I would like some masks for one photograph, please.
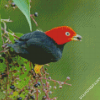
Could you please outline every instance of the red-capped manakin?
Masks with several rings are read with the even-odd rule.
[[[35,73],[40,73],[40,70],[43,65],[51,62],[55,62],[59,60],[60,59],[61,59],[64,46],[66,43],[74,40],[75,41],[81,41],[81,36],[76,34],[76,32],[71,28],[67,26],[59,26],[45,32],[37,31],[36,31],[29,33],[25,34],[22,36],[17,40],[16,40],[14,44],[8,44],[8,46],[12,47],[16,53],[22,57],[27,59],[32,62],[35,67],[34,66]]]

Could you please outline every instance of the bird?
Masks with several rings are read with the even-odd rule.
[[[71,41],[81,41],[82,37],[83,36],[78,35],[71,27],[67,26],[59,26],[54,28],[53,28],[50,30],[43,32],[39,31],[35,31],[28,33],[27,33],[22,36],[17,40],[16,40],[14,44],[6,44],[9,46],[13,48],[16,54],[32,62],[33,65],[35,65],[34,68],[34,70],[36,74],[40,73],[40,68],[41,70],[42,66],[51,62],[55,62],[59,61],[62,57],[62,55],[65,44]]]

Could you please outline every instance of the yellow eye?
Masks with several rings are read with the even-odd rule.
[[[66,32],[65,35],[69,36],[71,34],[68,32]]]

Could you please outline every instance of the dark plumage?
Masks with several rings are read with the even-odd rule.
[[[38,31],[34,31],[34,32],[26,34],[19,38],[19,40],[16,40],[14,44],[8,44],[8,46],[10,46],[14,49],[17,54],[29,60],[34,64],[36,63],[37,64],[46,64],[50,62],[55,62],[59,60],[62,56],[62,55],[64,44],[62,45],[58,45],[57,42],[56,44],[54,40],[49,37],[43,32]]]

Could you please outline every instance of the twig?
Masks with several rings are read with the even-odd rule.
[[[1,36],[3,43],[4,45],[4,41],[3,36],[2,38]]]
[[[47,90],[48,90],[48,86],[49,88],[46,76],[46,72],[44,75],[45,75],[46,84]],[[45,93],[47,97],[48,100],[49,100],[48,91],[46,91]]]
[[[14,22],[12,20],[8,19],[1,19],[1,22]]]
[[[8,80],[9,76],[9,65],[7,59],[5,59],[5,60],[7,67],[7,80],[6,87],[7,89],[9,82],[9,78]],[[6,89],[6,100],[7,100],[8,91]]]
[[[18,39],[19,39],[19,37],[15,35],[11,35],[13,36]]]
[[[6,32],[4,33],[7,33],[8,35],[8,33],[15,37],[15,38],[19,39],[20,38],[13,33],[14,34],[12,34],[7,31],[5,31],[3,27],[0,28],[4,31]]]
[[[6,24],[3,20],[4,28],[4,35],[6,30],[7,26],[6,28]]]
[[[10,43],[12,43],[8,37],[4,35],[1,36],[5,37],[9,42]]]
[[[7,50],[3,50],[1,51],[0,52],[1,53],[9,51]]]
[[[37,27],[38,25],[34,18],[32,16],[34,15],[31,14],[30,16],[36,25]]]
[[[61,83],[72,86],[72,85],[65,82],[58,81],[51,79],[46,78],[42,77],[40,78],[42,79],[49,80],[55,82],[59,83],[57,84]]]

